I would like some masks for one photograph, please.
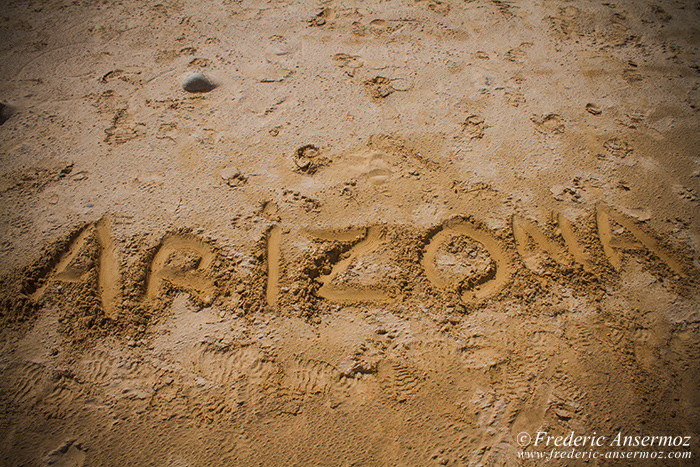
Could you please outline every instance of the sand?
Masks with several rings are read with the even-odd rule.
[[[687,443],[654,451],[692,453],[692,459],[662,461],[667,466],[698,462],[700,208],[698,10],[697,2],[433,0],[323,2],[263,1],[73,2],[59,1],[5,2],[0,7],[0,111],[0,274],[0,462],[4,465],[537,465],[522,455],[549,451],[521,435],[650,436],[689,437]],[[635,451],[606,444],[594,452]],[[590,466],[616,462],[588,458]]]

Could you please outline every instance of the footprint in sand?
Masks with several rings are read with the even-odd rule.
[[[484,123],[484,119],[477,115],[470,115],[465,121],[462,125],[465,134],[471,139],[481,139],[484,135],[484,130],[489,127]]]
[[[556,114],[549,114],[541,118],[535,116],[531,117],[531,121],[535,124],[537,131],[544,134],[561,134],[565,132],[565,120],[560,115]]]
[[[48,465],[66,467],[75,467],[84,466],[86,459],[86,449],[78,442],[74,439],[68,439],[57,448],[52,451],[47,455],[45,460]]]
[[[360,180],[365,180],[374,185],[381,185],[387,183],[391,178],[394,172],[392,165],[388,161],[388,157],[384,152],[377,150],[366,150],[356,154],[351,160],[353,176]]]

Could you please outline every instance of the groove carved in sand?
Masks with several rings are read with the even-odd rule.
[[[164,283],[169,283],[175,286],[193,292],[203,303],[210,303],[214,296],[216,291],[214,282],[207,274],[215,258],[215,253],[212,247],[193,237],[181,235],[173,235],[163,240],[151,263],[147,277],[146,294],[146,300],[154,299],[159,293]],[[190,270],[179,269],[168,264],[169,260],[174,253],[194,253],[198,258],[196,267]]]
[[[381,290],[369,289],[359,289],[339,287],[332,285],[333,280],[335,279],[348,268],[355,259],[375,249],[384,243],[383,233],[381,227],[369,227],[366,231],[364,239],[349,251],[346,257],[334,264],[330,273],[319,277],[322,284],[318,291],[320,297],[333,301],[386,301],[391,299],[386,293]],[[335,239],[340,240],[356,234],[354,230],[342,234]]]
[[[567,218],[563,214],[559,213],[558,218],[558,224],[561,231],[561,234],[567,246],[575,261],[582,265],[585,270],[589,272],[594,271],[588,256],[581,245],[574,233],[572,222]]]
[[[110,233],[111,222],[109,217],[105,216],[97,222],[96,227],[97,238],[100,248],[98,274],[98,282],[103,308],[107,317],[115,317],[118,313],[120,300],[119,277],[119,271],[116,252],[116,247]]]
[[[66,282],[80,282],[83,278],[86,272],[79,272],[69,268],[70,263],[78,256],[88,242],[90,234],[92,233],[92,224],[84,227],[73,241],[67,247],[47,276],[43,284],[30,294],[30,298],[35,302],[39,301],[42,298],[51,282],[55,280]]]
[[[512,220],[512,226],[518,252],[528,265],[528,261],[536,255],[530,247],[528,239],[532,239],[537,246],[542,250],[546,251],[554,260],[561,264],[567,264],[567,257],[563,248],[557,243],[547,238],[542,232],[534,223],[519,216],[514,216]]]
[[[319,230],[305,229],[304,232],[311,236],[324,241],[329,241],[352,242],[360,239],[367,235],[367,228],[353,228],[341,231],[331,230]]]
[[[267,241],[267,279],[266,294],[267,304],[273,308],[277,308],[279,288],[280,264],[280,252],[281,230],[279,226],[274,226],[269,230]]]
[[[685,276],[683,265],[666,252],[664,250],[654,238],[635,225],[632,220],[614,211],[604,204],[600,203],[596,208],[597,224],[599,236],[605,254],[615,270],[620,271],[622,266],[622,256],[620,250],[638,248],[639,244],[632,242],[619,241],[613,237],[613,231],[611,225],[611,220],[620,225],[630,232],[645,248],[651,252],[669,267],[672,271],[681,276]]]
[[[481,244],[487,251],[495,264],[490,273],[477,279],[474,284],[462,291],[462,300],[466,302],[483,299],[492,295],[502,288],[509,281],[511,274],[510,259],[494,237],[470,224],[465,222],[461,222],[447,226],[434,235],[430,242],[426,247],[422,262],[426,275],[433,284],[440,288],[445,288],[449,286],[451,281],[445,278],[437,269],[435,258],[439,248],[446,241],[455,236],[465,236]],[[458,279],[457,283],[469,283],[469,277]]]

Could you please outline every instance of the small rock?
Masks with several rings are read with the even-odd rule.
[[[586,109],[590,114],[595,115],[600,115],[602,112],[598,106],[594,104],[590,103],[586,104]]]
[[[182,87],[185,91],[193,93],[202,93],[209,92],[216,87],[202,72],[198,72],[190,75],[183,81]]]
[[[0,125],[2,125],[9,117],[8,107],[4,104],[0,102]]]

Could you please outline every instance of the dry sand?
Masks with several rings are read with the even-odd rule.
[[[233,464],[536,465],[519,458],[519,433],[691,436],[690,446],[662,450],[694,452],[694,460],[660,462],[669,465],[697,463],[698,447],[700,184],[698,29],[700,9],[696,1],[618,1],[396,0],[376,2],[207,1],[47,1],[2,1],[0,95],[2,103],[0,205],[0,314],[0,462],[5,465],[229,465]],[[210,92],[186,93],[183,81],[200,71],[216,86]]]

